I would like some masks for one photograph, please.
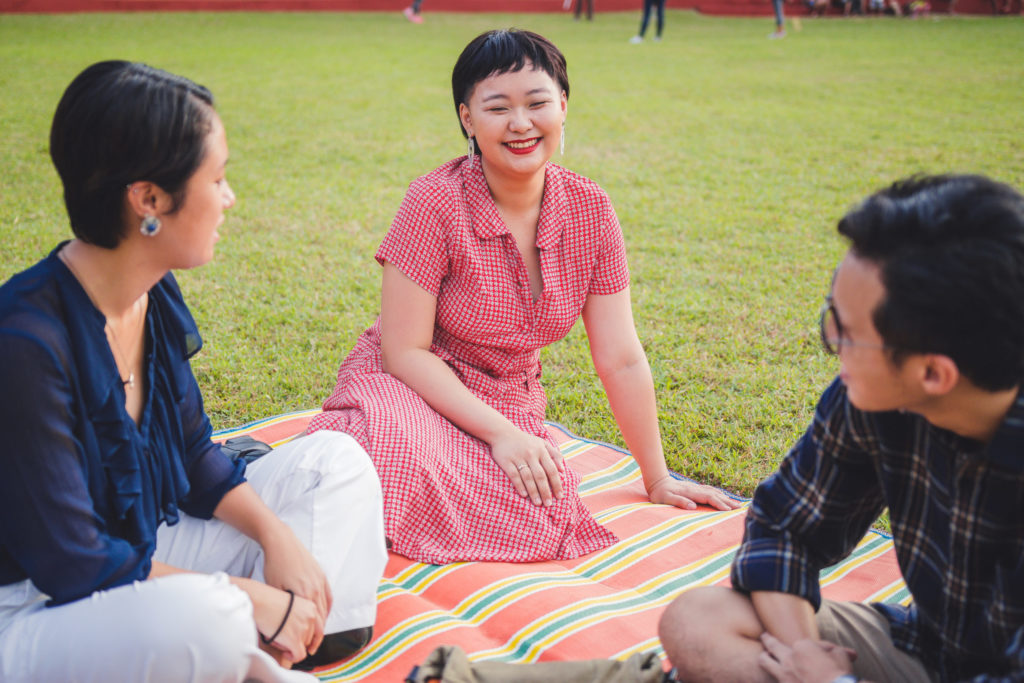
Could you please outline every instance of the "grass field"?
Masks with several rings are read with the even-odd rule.
[[[107,57],[140,60],[190,77],[214,90],[231,145],[230,180],[240,200],[228,218],[214,263],[179,276],[207,344],[193,364],[216,428],[275,413],[317,406],[333,387],[337,365],[378,309],[379,269],[371,258],[410,180],[465,151],[450,99],[450,70],[461,47],[483,29],[515,25],[552,37],[568,56],[571,87],[565,165],[600,182],[616,205],[629,249],[636,321],[653,367],[670,467],[748,495],[802,431],[836,364],[818,349],[816,312],[843,247],[834,223],[853,202],[893,179],[913,172],[978,171],[1024,187],[1024,20],[981,18],[806,20],[783,41],[768,41],[771,19],[718,19],[670,10],[664,42],[630,45],[639,14],[602,14],[591,25],[563,15],[428,14],[425,24],[413,27],[396,14],[162,14],[35,16],[0,15],[0,281],[33,263],[69,234],[47,148],[48,124],[63,88],[85,65]],[[550,417],[583,435],[620,444],[578,324],[568,339],[543,353]]]

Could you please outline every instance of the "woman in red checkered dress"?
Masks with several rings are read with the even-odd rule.
[[[563,55],[545,38],[523,30],[486,32],[467,45],[453,71],[453,96],[470,152],[412,183],[376,258],[384,267],[380,318],[362,335],[339,370],[337,386],[309,430],[330,429],[351,433],[373,458],[383,485],[386,530],[396,552],[422,562],[441,563],[464,560],[525,562],[576,557],[615,543],[616,537],[593,519],[578,496],[579,475],[565,464],[543,425],[546,398],[540,383],[539,349],[565,336],[582,315],[595,364],[623,436],[639,463],[650,500],[692,509],[697,501],[728,509],[736,504],[717,490],[671,478],[662,454],[651,373],[633,325],[623,236],[608,197],[594,182],[548,162],[562,138],[569,89]]]

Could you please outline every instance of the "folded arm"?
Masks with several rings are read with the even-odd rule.
[[[749,593],[756,613],[767,632],[786,646],[820,637],[813,616],[821,602],[819,570],[842,559],[855,547],[883,507],[882,493],[870,457],[861,449],[860,438],[851,424],[844,388],[837,381],[823,394],[810,427],[780,465],[779,469],[759,486],[752,501],[743,540],[732,567],[732,584],[738,589]]]

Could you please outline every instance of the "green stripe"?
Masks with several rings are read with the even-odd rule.
[[[591,579],[608,567],[622,560],[631,559],[630,565],[648,554],[647,549],[669,536],[683,531],[688,527],[706,521],[706,515],[689,515],[646,540],[632,539],[624,541],[612,547],[605,558],[582,571],[565,569],[558,573],[545,574],[539,577],[521,577],[512,581],[510,585],[513,589],[544,581],[558,581],[575,580],[579,578]],[[425,586],[416,587],[417,584],[444,569],[445,565],[423,565],[421,569],[414,572],[407,578],[399,582],[382,582],[378,589],[378,594],[388,589],[397,588],[418,594],[426,590]],[[481,598],[486,598],[487,592]]]
[[[690,586],[732,562],[732,554],[715,559],[707,565],[655,585],[640,592],[636,589],[628,590],[621,599],[576,609],[543,626],[538,631],[531,631],[527,640],[516,646],[511,652],[494,657],[498,661],[522,661],[536,642],[570,628],[574,625],[591,617],[626,611],[632,613],[649,609],[661,598],[669,597],[676,594],[683,588]],[[560,635],[564,637],[572,633],[568,632]],[[530,629],[525,627],[519,631]]]
[[[621,469],[601,476],[595,479],[586,480],[580,484],[578,491],[582,495],[595,488],[612,483],[618,483],[626,479],[632,474],[640,469],[634,460]]]
[[[905,586],[883,602],[887,604],[895,604],[902,603],[910,599],[911,595],[908,588]]]
[[[459,615],[436,615],[402,629],[375,645],[375,653],[357,666],[344,671],[336,676],[353,674],[371,667],[387,655],[395,644],[412,635],[438,625],[448,624],[452,627],[474,625],[474,619],[488,607],[510,593],[544,582],[549,587],[555,587],[559,583],[576,582],[594,575],[617,559],[630,555],[643,555],[645,547],[664,537],[700,520],[688,518],[682,525],[668,528],[645,543],[635,543],[596,566],[580,573],[551,574],[532,577],[523,577],[502,588],[484,593],[474,603],[462,609]],[[649,607],[653,599],[667,597],[719,570],[730,563],[734,553],[728,553],[708,563],[674,578],[668,578],[638,594],[635,589],[629,589],[626,598],[607,605],[593,606],[583,613],[603,614],[630,607],[643,606]],[[560,620],[554,624],[559,628],[578,619],[581,613],[577,611],[574,615]],[[541,638],[555,627],[549,626],[530,638],[532,642]],[[395,590],[403,587],[389,582],[382,582],[381,590]],[[516,652],[529,650],[529,643],[517,648]],[[438,567],[429,565],[432,570]]]
[[[591,616],[610,615],[624,611],[635,612],[649,608],[659,600],[668,598],[718,572],[730,565],[735,554],[736,547],[710,561],[682,574],[648,586],[640,592],[636,589],[628,590],[621,599],[577,609],[534,631],[526,624],[519,632],[528,631],[528,638],[509,652],[495,657],[499,661],[523,661],[534,644],[554,634],[564,637],[571,634],[560,632]],[[436,615],[405,628],[376,645],[376,653],[358,666],[338,673],[332,677],[349,676],[370,668],[392,651],[390,645],[437,626],[474,626],[473,620],[490,604],[517,590],[528,587],[532,584],[546,583],[548,587],[561,582],[576,581],[593,575],[619,558],[633,554],[642,553],[645,547],[674,532],[679,532],[679,526],[669,528],[643,543],[636,543],[583,572],[527,577],[513,582],[501,589],[483,594],[474,604],[463,610],[461,615]],[[823,576],[827,576],[867,553],[886,543],[887,539],[877,536],[843,562],[824,571]],[[885,602],[898,603],[910,596],[903,588]],[[384,584],[391,589],[402,588],[394,584]],[[687,521],[692,525],[697,519]],[[437,567],[427,566],[432,570]]]
[[[582,440],[577,440],[564,443],[559,447],[563,457],[567,457],[573,455],[580,451],[593,447],[596,443]]]
[[[849,556],[840,562],[822,570],[819,575],[819,582],[824,583],[829,577],[838,572],[843,571],[846,566],[857,561],[861,557],[874,551],[881,545],[887,544],[890,540],[872,533],[874,537],[871,541],[858,548]]]

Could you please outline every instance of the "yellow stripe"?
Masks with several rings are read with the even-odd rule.
[[[835,583],[863,565],[880,556],[892,549],[892,542],[880,544],[872,550],[862,555],[855,558],[849,558],[829,573],[826,579],[819,584],[823,587]],[[873,541],[870,537],[866,536],[858,546],[864,545]]]
[[[621,459],[612,465],[582,477],[581,486],[591,481],[611,476],[616,477],[611,481],[581,493],[580,496],[588,496],[615,488],[630,483],[641,478],[641,473],[638,467],[632,472],[622,474],[623,470],[635,465],[634,461],[629,457]]]
[[[389,655],[373,663],[372,669],[357,672],[360,677],[380,669],[414,644],[453,627],[478,627],[498,611],[508,605],[546,589],[588,584],[605,579],[645,559],[650,550],[649,546],[639,548],[630,557],[626,557],[589,577],[573,575],[599,563],[615,550],[607,550],[575,569],[556,572],[535,572],[505,578],[467,597],[451,610],[450,617],[429,628],[418,626],[428,620],[449,615],[441,611],[436,610],[411,617],[396,625],[381,637],[377,644],[346,663],[344,668],[355,667],[374,656],[380,649],[386,649]],[[696,571],[735,549],[729,548],[711,556],[706,557],[649,581],[639,587],[620,591],[600,599],[587,601],[582,605],[598,605],[616,601],[635,592],[652,591],[686,573]],[[546,577],[550,580],[528,584],[482,608],[469,620],[459,619],[483,600],[514,582]],[[710,514],[706,520],[679,530],[657,544],[658,548],[670,545],[722,520]],[[606,613],[605,617],[639,612],[668,603],[674,595],[663,598],[648,600],[642,605]],[[527,632],[542,630],[549,623],[563,614],[580,609],[578,603],[531,623]],[[554,634],[559,640],[592,625],[596,620],[592,619],[572,628],[564,629]],[[727,567],[702,580],[701,584],[715,584],[729,574]],[[414,634],[395,642],[389,640],[389,634],[400,632],[410,628]],[[641,541],[653,534],[649,531],[629,541],[630,545],[642,545]],[[338,680],[358,680],[351,677]],[[499,651],[513,649],[506,646]]]
[[[656,651],[660,659],[666,659],[666,655],[657,636],[654,636],[650,638],[611,655],[607,658],[620,661],[624,661],[634,654]]]
[[[396,644],[388,642],[388,634],[408,627],[428,617],[445,616],[445,612],[434,610],[403,621],[388,631],[372,645],[334,669],[318,672],[318,676],[339,673],[346,669],[350,670],[355,669],[352,673],[342,674],[340,678],[334,678],[330,680],[345,681],[367,680],[366,676],[386,666],[399,657],[411,646],[435,634],[449,630],[454,627],[464,625],[464,623],[452,618],[447,619],[432,628],[416,631],[414,635]],[[372,666],[365,669],[359,668],[362,663],[376,656],[380,650],[386,650],[387,654],[374,662]]]
[[[864,599],[864,602],[889,602],[896,594],[908,589],[902,578],[889,584],[883,588]],[[898,604],[909,605],[912,601],[912,597],[908,596],[900,600]]]
[[[651,503],[647,502],[639,502],[637,503],[630,503],[607,508],[599,512],[593,513],[594,518],[599,522],[603,524],[619,519],[634,512],[649,510]]]
[[[724,554],[734,550],[730,548],[663,575],[653,578],[637,587],[575,603],[552,612],[522,628],[500,647],[470,655],[473,660],[499,657],[517,650],[521,644],[530,643],[525,656],[517,661],[535,661],[543,651],[568,637],[606,620],[647,611],[668,603],[674,598],[670,595],[654,598],[653,593],[679,576],[697,571],[700,567],[712,563]],[[625,606],[611,611],[600,611],[587,617],[568,620],[566,625],[541,639],[534,639],[533,635],[545,629],[548,625],[571,615],[619,601],[625,596],[637,593],[647,595],[651,598],[638,605]],[[688,588],[699,585],[712,585],[728,575],[728,566],[689,585]]]
[[[513,583],[537,577],[566,577],[591,573],[583,579],[589,582],[605,580],[643,560],[648,555],[670,545],[677,543],[695,533],[736,516],[740,511],[732,511],[728,513],[703,513],[704,520],[681,527],[678,518],[666,520],[595,554],[571,570],[535,572],[509,576],[485,587],[465,599],[460,605],[470,603]],[[463,563],[440,566],[412,586],[396,586],[379,593],[379,602],[403,593],[420,594],[428,589],[438,580],[464,568],[473,568],[474,563]],[[409,580],[411,576],[422,570],[425,565],[417,563],[410,566],[388,581],[394,584],[401,584]],[[623,555],[619,560],[595,573],[594,568],[607,562],[609,557]],[[654,544],[650,539],[678,526],[680,528]],[[558,581],[552,581],[551,585],[566,586],[565,579]],[[533,583],[530,590],[538,590],[547,586]],[[627,507],[638,508],[651,505],[647,504]]]
[[[315,416],[321,412],[318,408],[279,416],[262,421],[257,424],[249,426],[227,430],[219,431],[214,434],[214,438],[218,440],[227,439],[244,434],[248,434],[267,427],[302,418]],[[276,447],[293,439],[299,432],[295,434],[271,444],[272,446]]]
[[[422,570],[425,565],[421,564],[413,565],[387,581],[396,585],[378,592],[378,603],[400,594],[419,594],[423,592],[440,579],[462,568],[472,564],[467,562],[461,562],[448,565],[439,566],[434,570],[424,576],[410,587],[400,585],[409,579],[406,579],[416,572]]]
[[[505,655],[517,649],[520,644],[530,642],[530,647],[521,661],[533,661],[557,642],[607,619],[628,615],[659,607],[671,601],[676,596],[670,595],[646,600],[641,604],[596,614],[584,619],[565,619],[567,626],[547,635],[543,640],[529,641],[532,635],[545,629],[549,624],[583,610],[611,603],[631,593],[652,594],[660,588],[687,574],[698,574],[703,566],[713,564],[728,553],[734,552],[735,547],[729,547],[646,582],[632,589],[574,604],[547,615],[527,625],[510,638],[504,645],[471,655],[471,659],[476,660]],[[446,618],[443,612],[435,611],[406,620],[387,633],[395,632],[413,627],[415,634],[395,643],[388,642],[387,634],[380,640],[379,645],[356,659],[347,663],[345,668],[357,665],[381,649],[388,650],[388,656],[374,663],[372,670],[360,671],[340,680],[357,680],[388,664],[417,642],[453,627],[478,627],[500,607],[489,605],[468,621]],[[716,584],[728,576],[729,566],[722,566],[710,574],[689,583],[686,588]],[[575,585],[580,580],[570,578],[562,582],[548,581],[519,590],[516,594],[538,592],[552,586]],[[602,576],[611,574],[633,564],[627,557],[598,572]],[[479,590],[476,595],[463,601],[455,610],[455,614],[467,612],[486,590]],[[707,527],[714,517],[688,527],[681,534],[669,534],[672,540]],[[550,574],[538,572],[517,577],[509,577],[490,588],[505,586],[511,581],[547,576]],[[444,621],[427,629],[415,629],[416,625],[434,617],[441,617]],[[649,649],[646,643],[622,652],[626,657],[633,652]],[[502,605],[513,602],[517,597],[507,596],[500,601]],[[898,583],[893,585],[890,595],[902,589]],[[581,571],[584,566],[601,560],[596,558],[576,568]],[[630,540],[634,544],[640,544],[640,537]],[[721,517],[735,515],[740,511],[734,511]],[[564,576],[572,573],[567,571],[558,573]]]
[[[716,563],[725,555],[734,551],[735,547],[730,547],[677,568],[671,571],[652,578],[641,584],[629,589],[579,602],[548,614],[524,627],[519,633],[529,633],[541,630],[549,623],[558,620],[561,616],[582,610],[589,606],[596,606],[619,600],[623,596],[633,593],[652,594],[666,584],[671,583],[685,575],[699,573],[703,567]],[[700,585],[714,585],[729,575],[729,567],[725,566],[688,585],[687,588]],[[639,607],[625,608],[621,613],[634,613],[666,604],[673,599],[675,595],[668,595],[658,598],[652,598]],[[590,622],[580,624],[579,628],[571,627],[556,633],[561,639],[593,623],[592,618]],[[516,648],[508,648],[509,643],[502,647],[489,652],[501,654]],[[549,636],[544,642],[549,642],[553,638]],[[606,612],[602,618],[613,614]]]
[[[564,459],[571,459],[576,457],[593,449],[598,444],[578,439],[571,439],[565,442],[560,445],[559,449],[562,454]]]
[[[624,570],[658,551],[680,542],[698,532],[715,525],[723,523],[735,516],[735,512],[722,514],[718,513],[707,513],[698,521],[681,527],[678,519],[671,519],[648,529],[622,542],[631,550],[613,564],[603,569],[593,579],[600,580]],[[655,537],[674,527],[680,527],[657,542],[652,541]],[[588,562],[578,567],[578,571],[584,571],[592,562]],[[600,560],[596,558],[592,565],[600,564]],[[619,547],[619,553],[624,550]],[[632,550],[636,546],[637,551]]]

